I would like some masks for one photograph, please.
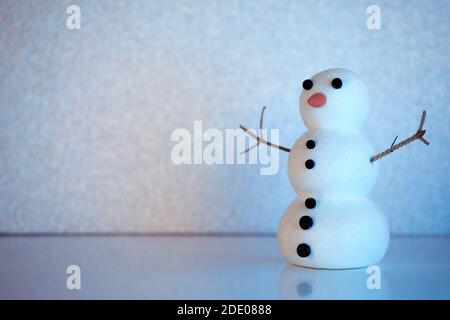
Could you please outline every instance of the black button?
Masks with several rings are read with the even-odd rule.
[[[300,219],[299,223],[301,228],[304,230],[310,229],[313,225],[313,219],[309,216],[302,216]]]
[[[302,243],[298,245],[297,249],[297,253],[300,257],[304,258],[309,256],[311,252],[310,246],[304,243]]]
[[[306,79],[303,83],[302,85],[305,90],[309,90],[313,87],[313,83],[312,80],[308,79]]]
[[[312,169],[313,168],[315,164],[313,160],[312,159],[308,159],[305,163],[305,167],[308,169]]]
[[[308,140],[306,143],[306,147],[309,149],[311,149],[315,148],[315,142],[312,140]]]
[[[338,89],[342,87],[342,80],[339,78],[334,78],[332,81],[332,87],[336,89]]]
[[[307,198],[305,201],[305,205],[308,209],[312,209],[316,207],[316,200],[313,198]]]

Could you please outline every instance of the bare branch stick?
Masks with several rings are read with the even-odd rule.
[[[398,136],[396,136],[396,137],[392,143],[391,145],[391,149],[393,147],[395,143],[398,138]]]
[[[263,119],[264,114],[266,107],[267,106],[263,106],[260,117],[260,123],[259,130],[260,128],[259,135],[259,139],[257,139],[257,143],[251,147],[250,147],[240,153],[243,154],[248,152],[259,145],[262,138]]]
[[[260,124],[259,128],[262,129],[263,127],[263,120],[264,114],[266,107],[267,106],[263,106],[262,110],[261,111],[260,120]]]
[[[394,141],[390,148],[387,149],[382,152],[377,154],[370,158],[370,162],[372,163],[384,157],[402,147],[412,142],[417,139],[423,142],[424,144],[429,145],[429,142],[423,137],[427,130],[423,130],[423,126],[425,121],[426,113],[426,111],[424,110],[420,121],[418,129],[415,134],[404,140],[396,144],[394,144],[397,138]]]
[[[242,125],[240,125],[240,128],[250,136],[255,139],[259,142],[275,148],[277,148],[281,150],[286,152],[290,152],[291,150],[291,149],[272,143],[271,142],[257,136],[252,132],[248,130],[249,129]]]
[[[266,108],[265,105],[262,109],[260,119],[260,129],[259,136],[256,135],[247,128],[241,124],[240,125],[240,129],[241,129],[246,133],[257,141],[257,143],[253,146],[244,150],[241,154],[249,152],[252,149],[256,147],[261,143],[265,144],[271,147],[277,148],[282,151],[289,152],[291,151],[291,149],[272,143],[271,142],[266,140],[262,137],[261,130],[263,127],[263,116]]]

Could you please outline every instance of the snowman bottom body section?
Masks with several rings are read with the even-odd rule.
[[[366,198],[356,199],[321,201],[321,212],[313,213],[307,208],[301,198],[297,198],[289,207],[281,220],[278,233],[280,249],[285,258],[292,264],[315,268],[334,269],[340,269],[364,267],[377,263],[382,259],[387,249],[389,241],[389,228],[385,217],[378,207],[370,200]]]
[[[315,268],[336,269],[364,267],[379,262],[383,257],[389,244],[389,229],[387,221],[383,213],[367,196],[375,183],[378,173],[378,166],[369,160],[373,152],[372,146],[359,131],[325,130],[309,130],[297,140],[290,152],[288,165],[289,179],[298,197],[289,207],[280,221],[278,236],[281,252],[289,262],[298,265]]]

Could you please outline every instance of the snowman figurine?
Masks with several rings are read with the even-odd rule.
[[[368,117],[370,107],[368,88],[357,75],[347,69],[330,69],[321,72],[304,81],[300,99],[300,113],[308,131],[299,137],[291,149],[273,144],[260,137],[252,136],[257,140],[257,144],[264,143],[289,153],[288,164],[288,174],[290,183],[298,196],[290,205],[281,219],[278,230],[279,247],[284,257],[292,264],[313,268],[336,269],[358,268],[378,263],[383,257],[388,247],[390,237],[388,223],[385,216],[375,203],[366,197],[374,186],[378,173],[378,165],[376,161],[403,146],[417,139],[428,145],[423,136],[426,131],[422,129],[425,118],[424,110],[419,128],[415,134],[399,143],[395,144],[395,140],[391,147],[376,155],[370,143],[360,131]],[[247,128],[241,125],[241,129],[250,134]]]

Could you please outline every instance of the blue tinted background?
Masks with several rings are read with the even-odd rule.
[[[407,234],[446,234],[450,233],[449,188],[449,108],[450,64],[449,1],[375,1],[381,8],[382,30],[368,30],[366,25],[368,1],[116,1],[10,1],[0,0],[0,232],[275,232],[280,217],[295,196],[287,180],[286,155],[282,155],[280,171],[276,176],[260,176],[258,166],[174,166],[170,158],[172,130],[182,127],[192,130],[193,120],[203,120],[204,127],[235,128],[240,122],[257,127],[260,106],[268,105],[265,124],[267,128],[280,128],[281,143],[289,147],[305,129],[298,112],[298,98],[302,80],[319,71],[331,67],[346,67],[356,72],[367,82],[372,96],[372,112],[364,131],[378,151],[388,147],[395,136],[407,137],[416,130],[422,108],[428,111],[426,126],[430,147],[417,142],[381,161],[380,177],[371,195],[387,215],[393,232]],[[66,7],[73,3],[81,7],[82,30],[72,31],[66,28]]]

